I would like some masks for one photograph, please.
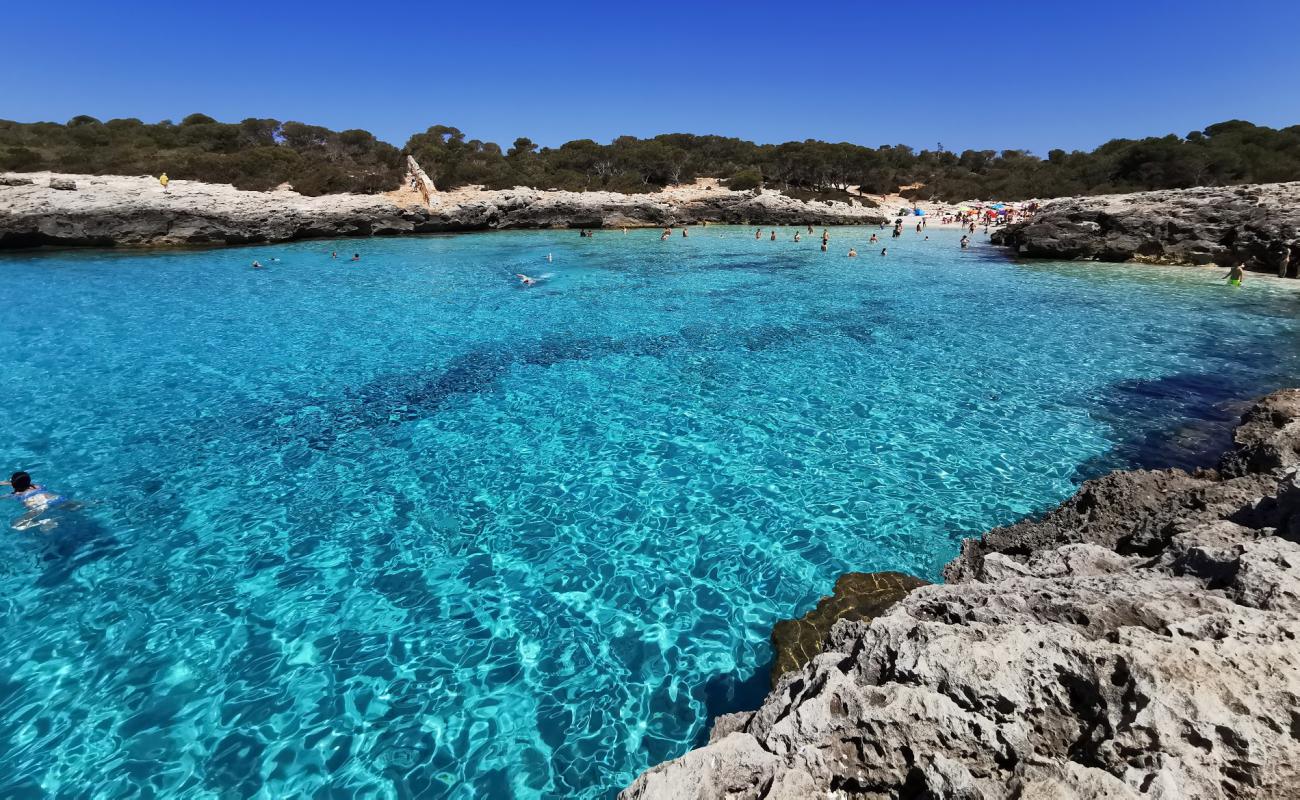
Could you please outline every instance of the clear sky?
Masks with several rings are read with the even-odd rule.
[[[766,142],[805,139],[955,148],[1089,149],[1110,138],[1183,133],[1233,117],[1278,127],[1300,123],[1300,1],[1045,0],[878,2],[571,2],[333,2],[154,0],[7,0],[0,9],[5,33],[0,65],[0,119],[65,121],[75,115],[177,120],[197,110],[228,122],[252,116],[368,130],[400,147],[411,134],[438,122],[505,146],[521,134],[547,146],[582,137],[605,141],[622,134],[715,133]]]

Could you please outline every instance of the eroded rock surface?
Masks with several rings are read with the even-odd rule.
[[[879,223],[884,217],[874,208],[842,203],[802,202],[774,192],[711,191],[628,195],[608,192],[574,192],[519,189],[492,191],[459,191],[431,196],[429,203],[395,196],[346,194],[306,197],[284,188],[266,192],[242,191],[227,185],[172,180],[165,192],[151,176],[68,176],[35,173],[0,179],[0,248],[41,246],[143,246],[265,243],[307,238],[327,238],[519,228],[662,226],[705,222],[820,225]],[[57,189],[81,187],[75,193]]]
[[[1060,199],[1047,202],[1034,218],[994,232],[990,241],[1014,248],[1019,255],[1032,258],[1087,259],[1106,261],[1138,261],[1169,264],[1217,264],[1224,267],[1240,261],[1249,269],[1293,278],[1300,274],[1300,182],[1223,187],[1212,187]]]
[[[1286,390],[1264,399],[1247,413],[1218,472],[1145,471],[1115,473],[1085,484],[1075,496],[1041,519],[1017,523],[968,542],[946,571],[947,584],[917,587],[875,620],[838,620],[809,664],[782,676],[760,709],[718,719],[709,745],[647,771],[622,793],[622,799],[740,798],[1300,798],[1300,463],[1300,392]]]

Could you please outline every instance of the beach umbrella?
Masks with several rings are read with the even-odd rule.
[[[917,208],[918,209],[914,209],[914,215],[917,216],[922,216],[926,213],[923,209]]]

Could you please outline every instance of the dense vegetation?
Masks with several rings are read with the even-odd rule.
[[[719,177],[738,189],[764,185],[823,196],[847,196],[848,190],[879,194],[920,184],[905,194],[955,200],[978,198],[1014,199],[1300,179],[1300,125],[1278,130],[1241,121],[1221,122],[1187,135],[1113,140],[1090,152],[1051,150],[1045,159],[1020,150],[951,152],[941,147],[917,151],[905,145],[870,147],[810,140],[768,146],[728,137],[667,134],[648,139],[624,136],[604,145],[586,138],[545,149],[522,137],[505,150],[495,143],[469,139],[456,128],[438,125],[411,137],[401,151],[362,130],[335,131],[300,123],[258,118],[224,124],[197,113],[177,123],[145,124],[135,119],[101,121],[81,115],[64,124],[0,122],[0,170],[152,175],[165,170],[173,177],[232,183],[240,188],[263,189],[287,182],[306,195],[345,191],[373,192],[397,188],[404,172],[403,154],[413,154],[442,190],[479,183],[492,188],[524,186],[578,190],[650,191],[700,177]]]
[[[104,121],[81,115],[64,124],[0,122],[0,169],[19,171],[51,170],[61,172],[99,174],[158,174],[166,171],[170,177],[232,184],[240,188],[262,190],[287,182],[303,193],[313,195],[348,191],[375,192],[398,187],[405,171],[401,151],[362,130],[334,131],[301,123],[251,118],[235,124],[221,123],[203,114],[192,114],[176,125],[168,121],[150,125],[133,118]]]

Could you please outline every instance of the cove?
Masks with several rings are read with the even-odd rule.
[[[1195,465],[1217,449],[1243,402],[1300,376],[1300,298],[1288,284],[1257,279],[1230,291],[1215,270],[1049,262],[1019,265],[982,243],[963,253],[953,231],[909,232],[880,257],[867,228],[832,228],[828,254],[813,237],[754,240],[752,229],[710,225],[661,243],[656,231],[521,232],[166,252],[37,252],[0,255],[0,336],[9,344],[0,399],[8,414],[0,442],[7,463],[87,503],[49,534],[0,537],[4,638],[0,651],[0,795],[23,796],[97,784],[106,795],[338,795],[411,797],[609,797],[643,768],[687,751],[715,711],[767,664],[772,623],[807,611],[844,571],[898,570],[934,580],[962,538],[1053,506],[1087,477],[1127,466]],[[330,250],[363,255],[357,264],[329,258]],[[548,276],[525,289],[514,275]]]

